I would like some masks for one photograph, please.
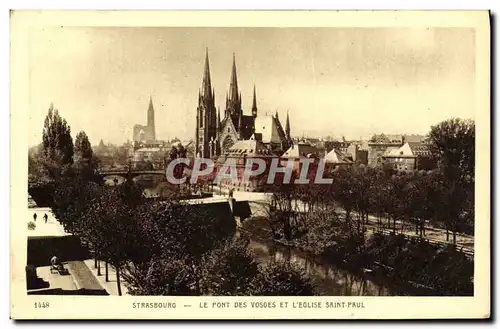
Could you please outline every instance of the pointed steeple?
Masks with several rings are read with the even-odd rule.
[[[210,74],[209,62],[208,51],[208,46],[206,49],[205,64],[203,77],[202,88],[202,96],[206,98],[211,98],[212,94],[212,90]]]
[[[254,83],[253,93],[252,110],[252,115],[254,118],[257,117],[257,111],[256,94],[256,90],[255,85]]]
[[[278,121],[279,119],[278,112],[276,109],[275,117]]]
[[[150,133],[149,139],[154,140],[156,140],[155,129],[154,110],[152,99],[152,95],[150,93],[150,97],[149,104],[147,114],[147,125],[149,129]]]
[[[150,93],[150,97],[148,110],[153,110],[153,107],[152,96]]]
[[[238,88],[237,77],[235,59],[235,53],[233,53],[233,61],[232,68],[230,85],[229,92],[229,99],[233,101],[237,101],[239,98]]]
[[[289,118],[289,112],[287,111],[286,125],[285,129],[286,137],[288,141],[288,143],[291,143],[292,140],[291,139],[290,121]]]
[[[220,107],[218,108],[217,117],[217,130],[220,130],[221,121],[220,120]]]

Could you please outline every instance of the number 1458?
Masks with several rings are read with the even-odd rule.
[[[34,304],[35,308],[49,308],[50,306],[49,302],[43,301],[45,302],[35,302]]]

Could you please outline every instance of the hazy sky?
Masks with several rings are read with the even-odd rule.
[[[120,143],[132,138],[133,124],[146,124],[146,114],[150,93],[154,100],[157,139],[193,138],[198,94],[202,79],[205,48],[209,49],[211,75],[217,104],[224,113],[225,95],[229,87],[232,53],[236,53],[238,81],[242,95],[244,112],[250,114],[253,84],[256,84],[259,115],[278,111],[282,120],[290,112],[292,136],[345,136],[349,138],[369,137],[372,133],[427,133],[431,125],[452,116],[474,118],[475,90],[474,74],[475,60],[474,30],[457,28],[420,29],[415,28],[88,28],[61,27],[32,30],[30,45],[30,146],[40,142],[44,119],[51,101],[71,126],[73,138],[80,129],[88,134],[93,145],[102,138],[105,142]]]

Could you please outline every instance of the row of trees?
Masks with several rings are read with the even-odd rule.
[[[74,145],[69,126],[51,106],[45,122],[42,145],[36,156],[30,155],[30,174],[39,179],[47,179],[53,186],[51,207],[55,216],[67,231],[79,237],[93,251],[96,267],[100,270],[100,261],[105,263],[105,276],[108,281],[108,266],[115,267],[118,293],[121,294],[121,278],[125,278],[130,293],[137,295],[313,295],[317,292],[303,271],[288,263],[274,262],[258,265],[248,248],[248,242],[234,236],[235,223],[229,213],[225,213],[219,209],[201,208],[180,202],[175,196],[161,202],[152,202],[142,197],[141,191],[132,181],[116,186],[105,186],[97,177],[95,160],[90,143],[84,132],[78,133]],[[182,150],[177,149],[178,153],[171,157],[182,155]]]
[[[289,239],[307,228],[309,219],[315,209],[337,211],[340,207],[345,215],[346,223],[350,231],[360,234],[364,232],[370,216],[375,217],[377,229],[392,229],[393,233],[405,231],[408,225],[414,225],[416,234],[425,235],[425,226],[429,225],[446,229],[447,240],[452,232],[452,244],[456,245],[456,233],[461,232],[473,235],[474,227],[474,129],[473,122],[451,119],[431,128],[430,134],[432,154],[440,165],[438,169],[430,171],[404,172],[382,167],[376,168],[361,166],[339,167],[327,174],[334,181],[328,185],[281,185],[267,186],[265,191],[271,192],[272,196],[269,203],[268,215],[272,229],[281,226],[285,238]],[[292,232],[292,221],[296,232]]]
[[[474,124],[470,121],[451,119],[433,127],[430,133],[431,153],[440,167],[434,171],[398,172],[390,168],[374,168],[362,166],[340,167],[327,174],[334,181],[328,185],[276,185],[266,187],[270,195],[269,201],[262,206],[272,237],[325,258],[336,263],[346,264],[357,268],[370,267],[376,262],[391,270],[387,275],[406,280],[412,280],[427,284],[443,294],[469,294],[472,290],[473,260],[455,249],[458,232],[473,234],[474,228]],[[431,245],[425,240],[426,226],[445,228],[447,242],[452,235],[450,246]],[[420,238],[410,239],[405,234],[411,226]],[[250,221],[243,226],[255,232],[263,231]]]

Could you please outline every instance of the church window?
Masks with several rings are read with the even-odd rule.
[[[229,133],[230,132],[230,128],[228,126],[227,132]]]

